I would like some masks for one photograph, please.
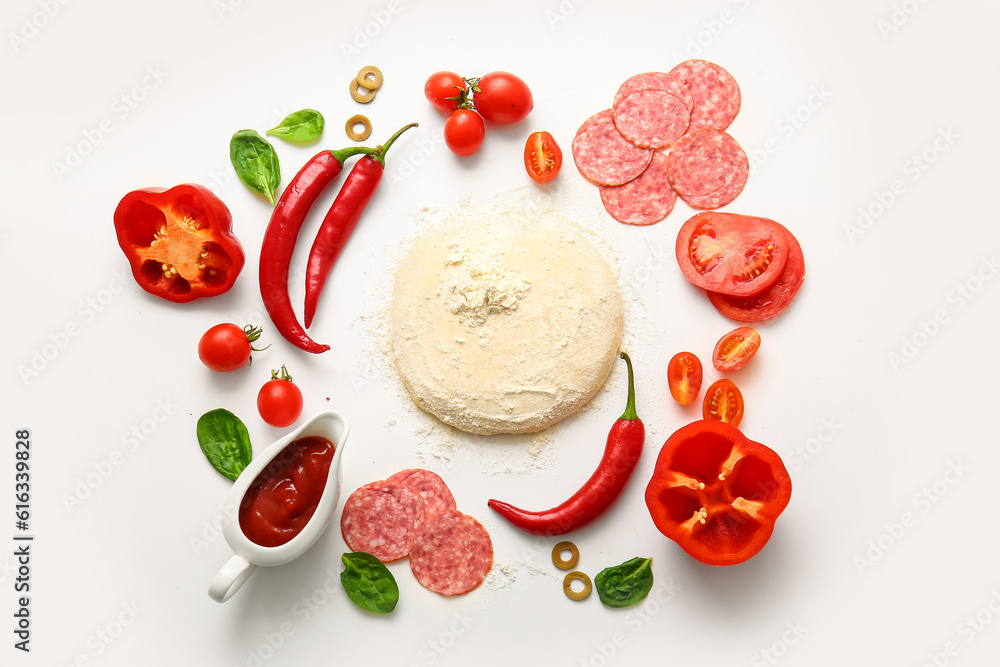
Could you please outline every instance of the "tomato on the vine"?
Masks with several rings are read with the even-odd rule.
[[[245,366],[250,362],[253,342],[260,336],[261,329],[248,325],[242,329],[235,324],[223,323],[212,327],[203,334],[198,345],[198,351],[199,357],[204,364],[213,371],[224,372],[234,371]]]
[[[673,398],[682,405],[688,405],[694,402],[698,395],[702,384],[703,376],[702,364],[695,354],[688,352],[681,352],[674,355],[668,363],[667,370],[668,387]]]
[[[742,394],[734,383],[728,377],[715,382],[707,389],[703,404],[703,419],[721,421],[737,427],[741,421],[744,410],[744,402]]]
[[[469,79],[474,86],[473,100],[475,107],[486,120],[497,123],[514,123],[524,119],[533,108],[533,100],[530,90],[525,82],[513,74],[501,70],[484,75],[477,80]]]
[[[718,341],[714,349],[712,361],[715,368],[721,372],[731,372],[741,368],[755,355],[761,344],[761,339],[759,333],[751,327],[746,326],[736,328],[725,335]]]
[[[298,386],[294,384],[286,369],[282,365],[280,377],[277,371],[271,371],[271,378],[261,388],[258,394],[257,401],[258,412],[263,420],[270,425],[276,427],[287,427],[294,423],[301,415],[303,408],[303,396]]]
[[[460,103],[460,99],[447,99],[460,97],[463,91],[467,90],[467,82],[457,73],[446,71],[433,73],[427,80],[424,88],[425,96],[440,113],[447,115],[456,110]]]
[[[444,132],[445,143],[452,152],[460,156],[466,156],[471,155],[478,151],[482,144],[485,137],[485,128],[482,117],[474,110],[463,108],[452,111],[445,123]]]
[[[531,178],[537,182],[543,183],[552,180],[559,173],[563,159],[562,152],[552,136],[549,132],[539,131],[528,136],[524,152],[524,161],[526,169]]]

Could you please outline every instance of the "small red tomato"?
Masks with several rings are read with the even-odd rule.
[[[560,170],[563,158],[561,150],[549,132],[539,131],[528,136],[524,152],[524,161],[526,169],[531,178],[537,182],[547,182],[555,178]]]
[[[687,405],[693,403],[699,394],[703,378],[703,371],[701,363],[697,356],[689,352],[681,352],[674,355],[668,363],[667,370],[668,387],[673,398],[680,404]]]
[[[445,123],[444,132],[445,143],[452,152],[460,156],[472,155],[480,149],[485,137],[485,126],[482,118],[477,112],[470,109],[461,108],[451,112]]]
[[[226,372],[233,371],[247,365],[251,359],[252,342],[256,341],[261,332],[261,328],[255,328],[250,325],[242,329],[231,322],[212,326],[201,338],[198,347],[199,356],[202,362],[213,371]]]
[[[280,377],[276,371],[272,371],[270,380],[263,385],[258,394],[257,401],[258,412],[263,420],[270,425],[276,427],[287,427],[294,423],[301,415],[303,408],[303,396],[298,386],[294,384],[286,369],[282,366]]]
[[[721,372],[731,372],[743,367],[755,354],[760,347],[761,339],[759,333],[751,327],[739,327],[724,335],[715,346],[713,353],[713,366]]]
[[[731,380],[724,378],[715,382],[707,389],[703,404],[703,419],[721,421],[737,427],[741,421],[744,410],[744,402],[742,394],[737,387]]]
[[[461,97],[463,91],[467,90],[467,82],[455,72],[443,71],[432,74],[427,80],[424,88],[425,96],[440,113],[447,115],[456,110],[460,104],[460,100],[447,98]]]
[[[486,120],[497,123],[513,123],[524,119],[533,108],[533,100],[530,90],[525,82],[515,75],[501,71],[495,71],[482,76],[475,84],[473,99],[475,107]]]

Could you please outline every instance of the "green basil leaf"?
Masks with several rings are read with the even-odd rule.
[[[324,127],[324,118],[320,112],[312,109],[303,109],[289,115],[276,127],[266,131],[267,135],[280,137],[287,140],[298,141],[309,141],[317,138],[322,134]]]
[[[603,570],[596,576],[594,581],[595,587],[603,604],[610,607],[619,608],[628,607],[642,601],[650,591],[653,583],[653,576],[651,566],[652,558],[646,558],[636,557],[620,565],[607,568]]]
[[[263,193],[272,205],[276,205],[274,194],[280,183],[280,172],[277,154],[271,144],[253,130],[240,130],[233,135],[230,145],[230,158],[239,179],[252,191]]]
[[[396,581],[386,566],[376,557],[371,554],[362,552],[344,553],[342,559],[346,569],[341,573],[341,582],[349,598],[358,606],[367,611],[377,613],[389,613],[393,611],[398,601],[399,591]]]
[[[220,408],[208,412],[201,416],[197,423],[197,435],[202,451],[216,470],[234,482],[252,459],[252,448],[247,428],[239,418],[227,410]]]

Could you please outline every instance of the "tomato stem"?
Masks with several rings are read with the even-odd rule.
[[[275,380],[279,379],[288,381],[292,382],[292,377],[288,373],[285,365],[282,365],[279,377],[278,371],[274,370],[271,371],[271,379]]]

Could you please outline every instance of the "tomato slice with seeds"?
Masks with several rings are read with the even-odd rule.
[[[744,411],[744,399],[738,387],[726,377],[715,382],[707,389],[703,404],[703,419],[719,421],[738,427],[742,419]]]
[[[688,405],[694,402],[700,391],[703,378],[703,372],[702,365],[697,356],[689,352],[681,352],[674,355],[667,364],[667,379],[670,392],[673,398],[682,405]]]
[[[804,256],[800,245],[793,235],[788,232],[789,244],[789,256],[785,267],[777,281],[765,290],[747,297],[735,297],[708,291],[708,297],[713,306],[724,316],[737,322],[757,322],[771,318],[779,314],[789,305],[803,283],[805,274]]]
[[[759,293],[774,284],[780,276],[787,262],[789,254],[788,234],[780,224],[770,219],[729,213],[707,211],[694,215],[679,230],[675,249],[678,262],[684,277],[694,285],[708,291],[739,297],[744,297]]]
[[[751,327],[744,326],[733,330],[723,336],[717,343],[714,349],[712,361],[715,368],[721,372],[731,372],[742,368],[756,353],[760,346],[761,340],[759,333]]]
[[[561,150],[550,133],[545,131],[539,131],[531,134],[527,139],[524,152],[524,161],[527,172],[533,180],[540,183],[549,181],[556,177],[561,168],[563,158]]]

